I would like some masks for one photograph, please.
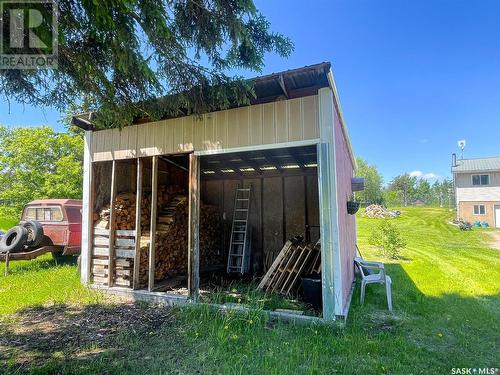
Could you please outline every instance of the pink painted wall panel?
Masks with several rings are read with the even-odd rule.
[[[353,259],[356,253],[356,225],[355,216],[347,214],[347,203],[349,196],[352,192],[351,185],[351,179],[354,173],[354,163],[351,159],[346,138],[342,129],[337,109],[336,110],[334,129],[335,135],[336,171],[338,212],[340,244],[343,299],[343,307],[345,308],[354,279]]]

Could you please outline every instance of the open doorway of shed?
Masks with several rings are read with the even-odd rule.
[[[139,287],[157,292],[164,292],[187,296],[188,242],[188,187],[189,171],[188,154],[179,154],[175,155],[164,155],[142,159],[141,236],[140,242],[139,271]],[[150,252],[153,246],[154,262],[150,261]]]
[[[319,218],[319,201],[316,145],[308,146],[205,155],[200,157],[201,200],[202,204],[200,211],[202,219],[207,207],[219,215],[211,214],[214,219],[218,217],[220,229],[216,243],[220,244],[216,249],[222,262],[221,266],[212,272],[201,272],[211,253],[203,250],[203,236],[200,245],[200,291],[202,299],[215,303],[232,302],[247,303],[246,298],[265,299],[262,307],[266,309],[282,308],[291,309],[305,309],[299,278],[294,292],[284,295],[275,294],[264,296],[256,289],[259,280],[268,270],[288,239],[297,236],[302,236],[306,242],[315,244],[320,235]],[[251,239],[251,248],[249,272],[244,274],[229,273],[227,269],[235,204],[238,204],[235,195],[238,188],[250,188],[249,232]],[[309,310],[310,314],[321,314],[321,312]]]
[[[93,218],[91,259],[90,268],[91,280],[93,284],[108,287],[120,287],[170,292],[187,296],[188,242],[188,154],[180,154],[101,162],[93,163]],[[153,247],[154,261],[150,261],[150,254]]]

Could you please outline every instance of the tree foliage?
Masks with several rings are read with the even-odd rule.
[[[69,133],[57,133],[49,127],[29,128],[9,128],[0,126],[0,188],[0,205],[6,207],[11,207],[18,212],[23,205],[32,200],[46,198],[82,198],[83,174],[82,168],[83,160],[83,138]]]
[[[389,221],[389,219],[385,219],[376,226],[372,231],[369,241],[370,244],[376,246],[386,257],[391,258],[399,258],[401,249],[406,248],[406,242],[403,238],[398,228],[394,224]]]
[[[275,52],[281,56],[288,56],[293,48],[292,42],[281,34],[272,32],[268,21],[256,8],[252,0],[117,0],[109,1],[59,0],[58,70],[0,70],[0,93],[21,103],[45,106],[53,106],[62,111],[73,102],[86,109],[100,110],[96,121],[101,128],[127,125],[134,117],[157,118],[161,116],[203,112],[227,107],[230,102],[248,103],[252,95],[252,84],[228,73],[237,69],[262,70],[266,53]],[[155,99],[172,94],[168,101]]]
[[[403,174],[395,177],[388,185],[384,192],[384,200],[385,204],[390,206],[403,205],[405,206],[414,203],[418,200],[427,205],[441,206],[442,207],[446,205],[451,207],[454,202],[454,196],[453,183],[450,179],[436,180],[432,185],[428,180],[421,178],[413,177],[407,174]]]
[[[388,190],[397,192],[401,199],[401,203],[405,206],[409,204],[414,196],[415,189],[415,185],[417,180],[416,177],[413,177],[406,173],[402,175],[397,176],[390,182]]]
[[[364,191],[356,193],[356,196],[359,201],[365,203],[375,203],[380,204],[383,200],[383,179],[376,166],[368,164],[364,159],[359,157],[356,159],[357,165],[356,176],[364,177],[365,181],[365,187]]]

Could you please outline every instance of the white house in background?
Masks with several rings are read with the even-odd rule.
[[[494,157],[456,160],[454,155],[452,165],[452,171],[454,179],[457,208],[457,217],[472,222],[486,222],[491,226],[500,228],[500,157]]]

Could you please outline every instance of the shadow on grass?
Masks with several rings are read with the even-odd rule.
[[[136,340],[146,340],[161,330],[162,325],[172,326],[171,334],[176,335],[175,322],[171,309],[138,304],[103,305],[97,304],[80,307],[62,304],[53,306],[23,309],[7,319],[0,320],[0,363],[7,373],[97,373],[122,373],[125,363],[121,363],[115,368],[114,364],[105,360],[110,357],[129,357],[127,344]],[[178,338],[173,341],[181,342]]]
[[[387,313],[384,285],[368,285],[364,306],[359,305],[359,287],[355,293],[348,325],[343,331],[335,330],[330,326],[299,326],[250,321],[248,317],[230,316],[197,308],[182,311],[144,304],[92,305],[81,307],[59,305],[21,310],[8,320],[0,321],[0,364],[7,373],[44,373],[73,374],[92,373],[123,374],[153,373],[223,373],[236,363],[243,373],[269,373],[281,368],[280,373],[331,373],[335,371],[346,373],[420,373],[422,369],[432,369],[434,373],[449,373],[452,367],[497,366],[494,349],[499,343],[498,332],[491,328],[499,326],[499,294],[468,298],[455,294],[428,296],[421,292],[413,281],[399,264],[389,264],[385,267],[393,280],[394,313]],[[353,355],[364,357],[364,361],[357,361]]]
[[[458,293],[447,293],[435,296],[424,294],[418,287],[400,264],[385,264],[386,272],[392,279],[392,296],[394,309],[393,313],[388,312],[385,290],[385,286],[381,284],[372,284],[367,286],[364,305],[360,305],[360,294],[359,281],[355,291],[348,324],[350,328],[361,327],[370,337],[379,333],[400,331],[405,332],[406,337],[420,348],[431,352],[441,350],[448,351],[438,356],[455,356],[456,364],[469,357],[469,362],[462,363],[466,368],[474,365],[497,366],[495,362],[495,355],[489,348],[497,347],[500,340],[500,334],[491,328],[500,326],[500,294],[486,295],[478,295],[474,297],[464,296]]]

